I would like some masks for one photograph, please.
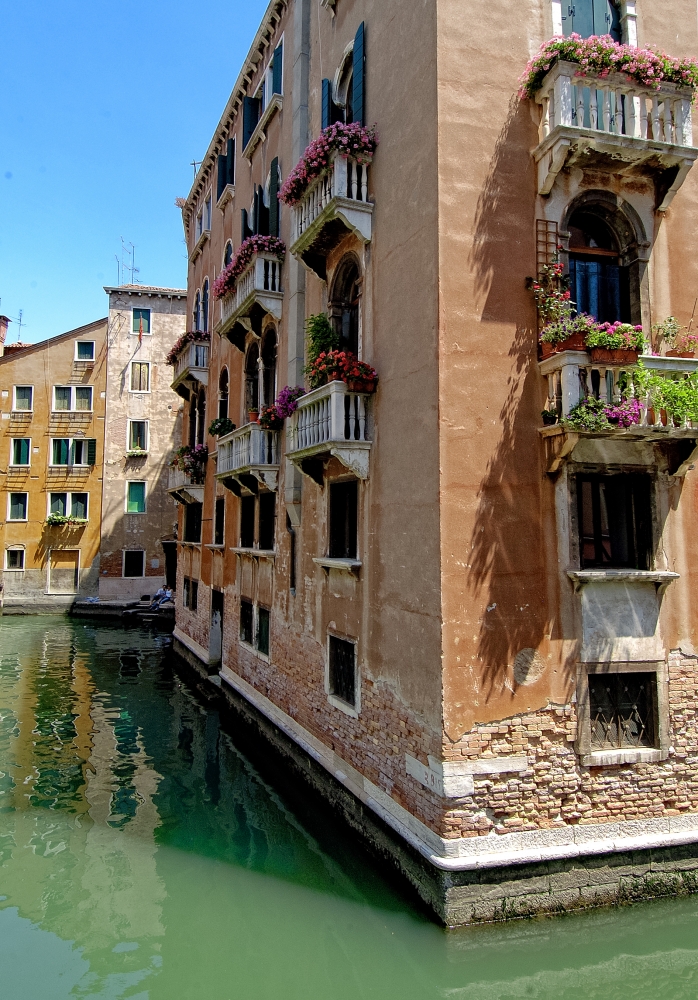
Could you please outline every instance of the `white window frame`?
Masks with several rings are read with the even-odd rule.
[[[147,480],[141,479],[136,480],[127,480],[125,483],[124,508],[125,513],[131,516],[141,516],[147,513],[148,509],[148,484]],[[128,504],[129,486],[133,483],[143,484],[145,487],[144,495],[145,505],[145,509],[142,511],[128,511]]]
[[[26,550],[24,546],[16,545],[10,545],[5,550],[4,571],[13,573],[16,572],[24,572],[26,567]],[[11,567],[8,565],[10,552],[22,552],[22,564],[21,568],[15,567]]]
[[[147,361],[134,360],[130,362],[129,373],[129,392],[131,393],[140,395],[145,394],[150,394],[151,390],[151,378],[152,374],[151,369],[151,362]],[[140,365],[147,365],[148,371],[148,389],[144,390],[140,389],[131,389],[132,381],[133,366],[137,364]]]
[[[29,385],[26,384],[22,385],[13,385],[13,395],[12,408],[13,412],[22,414],[27,413],[33,413],[34,394],[35,388],[33,384]],[[22,409],[17,409],[17,388],[30,388],[32,396],[30,408],[26,410]]]
[[[209,189],[208,193],[205,199],[202,211],[203,213],[203,226],[204,224],[203,232],[210,232],[212,224],[212,211],[213,207],[212,194],[212,189]]]
[[[146,571],[146,549],[122,549],[122,579],[145,579]],[[142,574],[139,576],[132,576],[126,577],[125,570],[126,552],[138,552],[142,553],[143,559],[143,565]]]
[[[133,453],[140,454],[147,454],[149,450],[150,441],[149,420],[137,418],[129,418],[127,422],[127,436],[126,449],[129,454]],[[146,440],[144,449],[140,451],[133,449],[131,445],[131,428],[133,423],[141,423],[145,424],[145,436]]]
[[[197,212],[195,219],[195,243],[198,241],[204,231],[203,226],[203,218],[204,216],[203,207]]]
[[[21,490],[10,490],[7,494],[7,512],[6,521],[9,523],[27,523],[29,520],[28,513],[29,515],[29,492]],[[13,494],[24,494],[27,499],[25,509],[27,515],[23,518],[11,518],[11,498]]]
[[[143,331],[143,336],[152,336],[153,314],[153,309],[137,306],[131,306],[131,313],[130,334],[133,336],[139,336],[138,330],[133,330],[134,322],[134,314],[135,310],[146,311],[150,314],[149,321],[150,332]]]
[[[81,386],[58,384],[53,386],[52,413],[60,414],[67,413],[76,413],[85,414],[94,412],[94,386],[91,385]],[[76,401],[77,395],[75,390],[79,388],[90,390],[90,409],[76,409]],[[58,388],[70,390],[70,407],[66,410],[56,408],[56,391]]]
[[[81,362],[94,362],[96,358],[96,342],[87,340],[76,340],[75,347],[74,360]],[[92,344],[92,358],[78,358],[78,344]]]
[[[15,469],[22,469],[31,467],[32,444],[32,439],[23,437],[12,437],[10,440],[10,457],[9,466]],[[17,464],[13,462],[14,454],[14,441],[29,440],[29,461],[25,464]]]
[[[75,493],[86,495],[87,497],[86,513],[85,520],[89,520],[90,508],[90,493],[86,490],[78,490],[72,491],[55,489],[57,490],[49,490],[47,494],[47,518],[51,513],[51,498],[52,494],[62,493],[66,494],[66,511],[72,511],[72,498]],[[72,513],[69,513],[64,516],[73,517]]]
[[[86,447],[82,448],[85,452],[88,438],[82,437],[75,438],[71,437],[66,438],[62,437],[51,438],[50,441],[49,466],[53,468],[69,468],[73,467],[82,468],[91,468],[86,460],[78,463],[73,460],[74,456],[74,446],[75,442],[81,442]],[[69,444],[69,460],[67,464],[57,464],[53,462],[53,452],[54,454],[53,443],[57,440],[68,440]]]

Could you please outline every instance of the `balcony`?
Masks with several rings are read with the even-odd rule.
[[[273,491],[277,490],[280,459],[280,431],[262,429],[258,423],[249,423],[218,439],[216,478],[237,495],[258,493],[260,483]]]
[[[324,463],[331,457],[335,457],[359,478],[364,480],[368,478],[371,442],[368,415],[368,394],[349,392],[345,382],[335,381],[309,392],[298,400],[298,408],[290,419],[288,427],[287,457],[307,475],[322,485],[324,478]]]
[[[547,472],[556,473],[568,459],[583,438],[603,438],[618,441],[650,442],[662,445],[667,455],[670,475],[683,476],[694,460],[698,443],[698,425],[689,420],[675,419],[671,413],[654,407],[651,397],[640,398],[640,422],[629,427],[597,431],[572,430],[559,425],[545,427],[539,430],[545,444]],[[594,363],[587,351],[562,351],[538,363],[539,371],[548,381],[547,409],[556,411],[563,420],[580,401],[590,395],[606,400],[611,404],[619,402],[621,397],[621,384],[633,378],[633,365],[606,364]],[[645,368],[665,378],[682,378],[698,371],[698,359],[648,356],[640,357]]]
[[[203,503],[205,487],[203,481],[199,482],[199,478],[177,468],[168,468],[168,493],[180,504]]]
[[[539,144],[533,153],[538,169],[538,192],[548,196],[562,167],[578,166],[612,172],[625,168],[628,173],[647,173],[660,176],[660,212],[667,209],[698,155],[698,150],[693,144],[691,108],[692,91],[669,83],[662,83],[657,90],[641,86],[621,74],[610,74],[605,77],[581,70],[580,64],[560,61],[549,72],[535,98],[542,110],[539,131]]]
[[[174,368],[174,377],[170,387],[183,398],[188,400],[191,390],[199,383],[208,386],[209,345],[205,343],[188,342],[179,353]]]
[[[238,279],[234,291],[223,297],[220,304],[221,314],[217,331],[226,336],[242,351],[244,350],[245,336],[251,325],[249,319],[255,308],[261,309],[263,313],[270,313],[277,322],[281,320],[283,296],[281,288],[281,278],[282,262],[272,254],[258,253],[253,257],[249,267]]]
[[[306,192],[301,202],[293,208],[291,252],[324,281],[326,277],[326,258],[328,253],[351,231],[365,244],[371,241],[373,204],[368,201],[368,164],[358,163],[354,158],[335,154],[328,171],[316,179]]]

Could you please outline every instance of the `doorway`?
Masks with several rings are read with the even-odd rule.
[[[49,565],[49,593],[66,595],[77,594],[79,581],[79,568],[80,554],[79,550],[60,550],[50,550]]]
[[[221,660],[222,652],[223,603],[223,593],[216,589],[212,590],[211,605],[211,614],[209,644],[209,663],[216,663]]]

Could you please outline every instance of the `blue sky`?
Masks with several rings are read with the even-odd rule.
[[[52,336],[107,315],[107,299],[102,286],[117,283],[116,257],[121,255],[121,238],[136,245],[136,262],[143,284],[183,287],[186,282],[186,260],[180,213],[173,200],[188,193],[194,175],[190,161],[202,158],[267,5],[266,0],[231,0],[211,8],[178,0],[63,0],[59,3],[0,0],[3,52],[0,67],[0,311],[14,319],[23,311],[22,341],[29,342]],[[17,322],[10,324],[9,341],[17,340]]]

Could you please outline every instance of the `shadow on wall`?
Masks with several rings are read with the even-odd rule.
[[[500,436],[477,493],[477,508],[471,543],[469,582],[475,605],[480,611],[477,653],[483,685],[480,704],[500,700],[492,709],[499,718],[508,712],[501,699],[513,699],[519,684],[533,681],[519,665],[541,661],[533,655],[550,635],[548,596],[546,589],[546,532],[555,532],[552,484],[545,481],[538,432],[542,402],[541,380],[536,367],[537,336],[534,302],[525,288],[525,277],[535,272],[535,170],[529,151],[535,144],[535,131],[527,105],[512,97],[506,122],[497,140],[491,166],[477,205],[474,242],[470,262],[481,307],[481,321],[516,327],[508,352],[510,362],[505,395],[498,417]],[[549,514],[545,516],[544,497],[547,492]],[[503,336],[493,327],[492,336]],[[501,398],[498,384],[495,398]]]

